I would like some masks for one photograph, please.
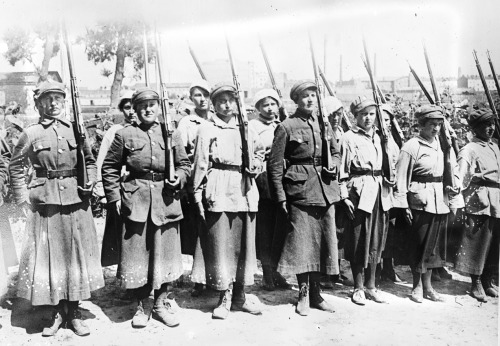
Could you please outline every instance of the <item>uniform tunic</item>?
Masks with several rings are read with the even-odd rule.
[[[471,142],[461,149],[458,157],[459,171],[463,186],[463,194],[465,201],[465,209],[466,221],[462,231],[460,244],[457,255],[456,265],[457,269],[470,274],[481,275],[484,269],[490,272],[498,270],[500,219],[500,151],[498,145],[491,140],[487,142],[474,137]]]
[[[35,171],[42,173],[48,171],[64,171],[77,169],[76,143],[72,124],[63,119],[54,119],[47,118],[24,130],[15,148],[9,168],[14,197],[18,203],[29,201],[33,211],[29,213],[26,226],[27,240],[23,247],[19,269],[18,296],[30,300],[33,305],[56,305],[61,300],[77,301],[90,298],[90,292],[104,286],[102,271],[99,262],[99,250],[94,222],[88,200],[82,201],[77,188],[77,179],[75,175],[53,179],[36,173],[27,186],[25,182],[25,167],[31,163]],[[94,159],[87,141],[84,141],[84,151],[89,181],[96,181],[96,168]]]
[[[240,172],[242,161],[241,138],[237,121],[235,116],[227,123],[215,115],[209,122],[200,126],[196,142],[193,177],[194,196],[196,203],[204,202],[206,212],[207,230],[203,232],[200,239],[205,259],[206,283],[216,290],[225,290],[234,281],[247,285],[253,284],[256,270],[255,235],[255,215],[258,209],[259,193],[254,179]],[[249,127],[249,137],[248,146],[255,166],[260,170],[263,160],[264,152],[257,134]]]
[[[444,170],[444,157],[438,139],[431,143],[418,136],[405,143],[401,150],[396,167],[396,188],[394,194],[394,207],[406,209],[411,208],[413,219],[406,247],[410,265],[423,274],[428,269],[441,267],[445,264],[446,254],[446,238],[447,216],[450,211],[449,207],[463,207],[463,200],[460,194],[451,196],[443,190],[443,182],[418,182],[411,178],[417,176],[442,177]],[[454,171],[455,186],[460,186],[460,181],[454,153],[451,151],[451,160]]]
[[[200,283],[204,284],[206,282],[205,273],[205,264],[199,236],[203,229],[197,213],[197,208],[194,200],[193,185],[191,178],[186,185],[186,192],[181,199],[182,210],[185,217],[180,224],[182,254],[193,255],[193,266],[191,274],[191,282]],[[207,123],[207,120],[195,114],[189,114],[180,120],[179,125],[177,129],[179,132],[189,158],[192,164],[194,160],[194,155],[195,143],[200,125]],[[210,119],[214,114],[209,112],[207,119]]]
[[[392,207],[391,196],[391,188],[384,184],[382,175],[371,173],[376,171],[380,172],[382,168],[382,149],[380,137],[376,128],[370,134],[354,124],[351,130],[347,131],[341,139],[342,155],[342,162],[340,171],[341,187],[341,194],[343,198],[349,198],[355,207],[354,220],[347,220],[345,232],[345,244],[344,255],[347,260],[355,263],[362,264],[366,267],[370,263],[379,263],[385,245],[388,229],[388,211]]]
[[[150,126],[143,124],[128,124],[122,129],[118,131],[103,163],[102,174],[103,184],[108,204],[121,200],[121,212],[123,223],[121,245],[121,257],[117,274],[125,288],[138,288],[150,283],[154,289],[159,289],[162,284],[177,279],[183,272],[180,246],[179,221],[183,218],[178,192],[165,187],[164,179],[153,180],[145,174],[165,173],[165,145],[160,124],[156,121]],[[178,132],[174,131],[172,139],[175,173],[179,178],[182,189],[190,174],[190,164]],[[124,165],[129,173],[125,181],[120,181],[122,166]]]
[[[337,178],[323,171],[322,162],[322,149],[321,132],[317,116],[308,114],[298,108],[296,112],[277,126],[273,143],[269,157],[268,171],[271,195],[276,203],[287,202],[290,223],[278,267],[278,271],[283,274],[297,274],[314,271],[332,274],[339,274],[337,241],[335,225],[335,208],[332,204],[340,200],[340,191]],[[328,123],[329,147],[336,172],[340,162],[340,152],[336,141],[331,134],[331,128]]]

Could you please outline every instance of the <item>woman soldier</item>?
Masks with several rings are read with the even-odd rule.
[[[309,313],[310,307],[329,312],[334,312],[334,307],[320,296],[320,273],[331,275],[339,274],[338,256],[334,203],[341,200],[336,175],[340,159],[340,154],[337,144],[332,135],[332,130],[327,121],[323,130],[320,126],[317,111],[317,88],[313,81],[300,81],[291,88],[290,97],[298,106],[296,112],[277,126],[268,162],[268,172],[272,197],[279,205],[280,210],[288,215],[290,222],[290,228],[287,234],[277,270],[282,274],[296,274],[299,287],[299,299],[295,311],[303,317]],[[323,167],[322,156],[322,131],[326,131],[328,138],[328,147],[333,160],[333,171],[328,171]]]
[[[93,184],[96,179],[96,166],[89,144],[85,139],[83,148],[89,181],[84,189],[77,185],[77,171],[82,168],[77,165],[77,147],[72,123],[65,119],[64,108],[65,95],[64,85],[54,82],[43,82],[35,91],[35,105],[40,115],[39,123],[25,129],[18,141],[9,167],[14,200],[27,212],[27,240],[23,248],[20,263],[17,295],[22,298],[29,299],[33,305],[51,305],[55,306],[50,326],[44,329],[42,335],[53,336],[66,321],[78,336],[88,335],[90,331],[83,321],[78,305],[80,300],[90,298],[90,292],[104,286],[104,282],[99,260],[99,251],[95,226],[90,207],[89,199]],[[25,168],[30,164],[34,167],[33,178],[26,187],[25,180]]]
[[[244,286],[253,284],[256,270],[255,235],[255,224],[259,195],[252,171],[260,170],[264,153],[256,133],[250,128],[248,132],[248,152],[254,167],[246,167],[242,172],[242,140],[239,127],[244,125],[238,123],[235,94],[236,90],[232,85],[218,84],[211,90],[210,97],[216,113],[207,123],[200,125],[196,142],[193,175],[194,195],[200,217],[205,220],[206,230],[201,233],[200,238],[205,262],[206,284],[216,290],[220,291],[220,298],[217,306],[213,311],[212,317],[216,319],[226,319],[230,310],[242,311],[254,314],[261,314],[260,306],[245,296]],[[233,289],[231,294],[231,284]]]
[[[190,174],[190,163],[178,132],[174,131],[172,135],[173,156],[176,180],[168,181],[166,171],[166,142],[162,127],[157,119],[159,107],[159,96],[154,90],[146,88],[135,92],[132,97],[132,104],[141,124],[132,121],[117,132],[104,160],[102,168],[103,185],[108,203],[113,203],[117,212],[121,215],[123,223],[121,243],[121,256],[117,274],[126,289],[134,289],[138,305],[131,324],[135,328],[145,327],[151,315],[168,326],[175,326],[179,324],[176,305],[169,290],[172,282],[178,278],[183,272],[179,228],[179,222],[183,217],[180,204],[178,190],[182,188]],[[129,173],[125,181],[121,182],[122,164]],[[150,294],[154,288],[154,306]]]
[[[445,261],[446,237],[447,217],[451,209],[454,213],[457,207],[463,207],[463,201],[460,194],[449,187],[443,188],[443,173],[453,173],[453,185],[460,186],[454,152],[450,149],[450,162],[453,172],[445,172],[444,157],[438,137],[444,118],[441,107],[431,105],[420,107],[415,113],[420,129],[419,135],[405,143],[401,149],[396,168],[396,186],[393,199],[394,207],[403,208],[406,221],[411,225],[407,242],[407,251],[413,276],[413,287],[410,298],[413,302],[421,303],[424,297],[433,301],[443,301],[442,297],[435,291],[431,284],[432,269],[442,267]]]
[[[351,301],[359,305],[364,305],[367,298],[379,303],[384,303],[385,301],[375,284],[377,265],[380,261],[385,244],[388,230],[388,214],[391,207],[391,187],[387,177],[382,177],[382,149],[379,131],[374,125],[376,114],[376,105],[374,101],[360,98],[351,103],[350,109],[355,118],[356,122],[349,131],[345,133],[341,140],[342,154],[342,161],[340,173],[341,189],[341,195],[344,199],[348,220],[345,230],[345,240],[344,253],[346,260],[350,260],[354,283],[354,292]],[[366,267],[366,280],[363,280],[363,272]]]
[[[492,142],[492,138],[495,131],[494,115],[489,109],[481,109],[470,114],[468,121],[474,134],[472,141],[462,148],[458,156],[459,174],[462,180],[465,203],[465,222],[456,261],[456,269],[470,274],[472,281],[471,295],[478,300],[484,302],[486,299],[484,289],[488,296],[498,297],[498,289],[492,282],[494,274],[498,274],[499,255],[500,209],[500,151],[497,143]]]
[[[275,289],[275,286],[283,288],[288,288],[290,287],[284,278],[276,271],[277,265],[283,244],[283,225],[277,225],[277,205],[271,198],[267,172],[264,166],[263,171],[256,177],[256,181],[259,192],[259,205],[256,223],[256,235],[257,257],[261,262],[263,273],[263,288],[270,291]],[[278,123],[279,109],[281,106],[280,98],[276,91],[272,89],[263,89],[256,93],[254,100],[254,104],[258,113],[258,117],[249,121],[249,127],[254,129],[258,136],[265,150],[265,159],[267,160],[273,141],[275,129]]]

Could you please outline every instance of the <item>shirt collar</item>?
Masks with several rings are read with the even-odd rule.
[[[304,111],[300,108],[297,108],[295,114],[296,117],[304,121],[305,122],[310,119],[310,120],[314,122],[316,119],[316,115],[315,117],[314,112],[312,113],[308,113]]]
[[[429,142],[425,139],[419,135],[418,134],[415,138],[422,144],[426,146],[435,150],[438,150],[439,148],[439,140],[437,137],[434,141],[437,142],[437,148],[434,143],[434,142],[432,143]]]
[[[236,128],[238,125],[237,117],[235,115],[231,118],[229,122],[227,123],[218,117],[216,113],[210,120],[211,121],[217,126],[221,128]]]
[[[482,146],[492,145],[493,143],[493,141],[491,139],[487,141],[482,140],[475,136],[474,136],[471,141],[471,142],[479,144]]]
[[[40,118],[39,123],[44,126],[48,126],[53,124],[56,121],[68,127],[70,126],[70,122],[62,117],[63,116],[55,117],[51,117],[45,116]]]
[[[378,133],[378,128],[375,126],[373,126],[373,130],[371,135],[367,133],[364,129],[358,126],[356,125],[358,124],[353,124],[351,128],[352,131],[359,134],[363,134],[365,136],[369,137],[373,137],[373,134],[374,136],[377,131]]]

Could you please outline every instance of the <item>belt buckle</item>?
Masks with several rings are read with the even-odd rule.
[[[160,173],[154,172],[152,174],[152,181],[156,181],[154,182],[161,180],[159,177]]]

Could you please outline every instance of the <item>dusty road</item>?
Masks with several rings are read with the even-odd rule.
[[[211,312],[218,300],[218,293],[210,291],[200,298],[192,298],[190,294],[192,285],[189,281],[189,270],[190,258],[185,258],[186,275],[175,290],[176,300],[181,309],[181,325],[175,328],[168,328],[153,319],[145,329],[139,330],[132,329],[130,321],[135,311],[135,303],[128,298],[115,279],[116,266],[103,268],[107,286],[93,293],[91,300],[82,302],[86,322],[91,330],[91,335],[83,338],[76,336],[71,330],[63,329],[53,338],[43,338],[40,332],[50,319],[50,307],[31,307],[28,301],[15,298],[16,271],[11,272],[11,286],[7,296],[0,304],[0,345],[137,345],[141,344],[158,345],[328,345],[332,344],[349,345],[498,345],[498,300],[490,298],[489,303],[481,304],[467,294],[470,287],[468,278],[452,272],[453,280],[436,283],[435,287],[447,300],[443,303],[436,303],[426,300],[420,305],[409,300],[410,285],[382,282],[380,288],[384,291],[388,304],[379,304],[369,301],[364,307],[355,305],[350,301],[351,287],[338,285],[332,290],[324,290],[323,296],[337,308],[333,315],[311,309],[310,316],[302,317],[293,312],[298,293],[296,284],[292,290],[279,290],[268,292],[260,288],[261,275],[256,275],[256,284],[249,289],[253,299],[259,299],[265,308],[262,316],[254,316],[239,312],[232,312],[227,320],[211,320]],[[20,251],[23,227],[22,221],[12,225],[16,236],[16,248]],[[411,274],[406,266],[396,270],[404,280],[411,281]],[[102,239],[103,219],[96,219],[99,234]]]

